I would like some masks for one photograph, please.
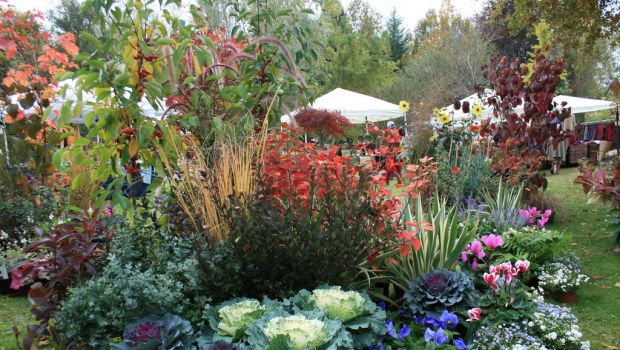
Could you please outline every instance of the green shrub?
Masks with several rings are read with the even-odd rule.
[[[502,246],[494,253],[493,257],[494,263],[500,263],[513,260],[529,260],[531,264],[530,272],[534,270],[541,264],[555,256],[559,247],[558,243],[562,240],[562,234],[558,231],[546,229],[542,230],[529,227],[525,227],[518,230],[510,229],[502,234],[504,241]]]
[[[55,196],[47,187],[35,184],[29,189],[29,193],[22,193],[14,188],[10,188],[4,185],[0,185],[0,196],[2,199],[0,202],[0,250],[4,250],[12,246],[25,246],[35,234],[35,227],[39,225],[45,225],[50,222],[53,217],[59,211],[59,204]]]
[[[187,242],[169,237],[148,227],[122,230],[114,238],[112,250],[100,275],[70,290],[68,298],[63,302],[60,310],[56,316],[57,324],[67,339],[78,344],[86,344],[95,348],[106,347],[110,339],[121,335],[123,329],[132,321],[150,315],[162,315],[166,313],[173,313],[198,324],[201,320],[203,308],[207,301],[200,284],[198,262]]]
[[[240,208],[230,211],[229,240],[209,244],[201,256],[201,267],[203,271],[203,282],[211,297],[218,302],[237,297],[261,298],[266,295],[272,298],[285,298],[302,289],[313,289],[323,284],[348,286],[355,280],[358,266],[382,245],[376,231],[385,230],[386,237],[389,225],[377,219],[377,215],[367,199],[350,198],[356,205],[329,195],[325,198],[316,200],[316,210],[299,210],[295,203],[286,209],[267,201],[258,201],[246,209]]]

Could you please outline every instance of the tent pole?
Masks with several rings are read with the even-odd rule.
[[[4,109],[0,107],[0,117],[2,125],[3,131],[2,129],[4,141],[5,156],[6,158],[6,164],[8,168],[10,165],[7,134],[7,127],[4,116]]]
[[[620,111],[618,110],[620,107],[617,103],[616,105],[616,140],[615,138],[616,144],[616,157],[618,157],[618,151],[620,148],[620,141],[618,138],[620,135],[618,132],[618,128],[620,128]]]
[[[365,117],[365,124],[366,132],[367,136],[369,134],[368,125],[368,119],[369,118]]]
[[[405,136],[408,136],[407,123],[406,112],[403,113],[404,126]]]

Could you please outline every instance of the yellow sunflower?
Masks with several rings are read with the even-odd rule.
[[[439,136],[437,132],[433,133],[429,139],[430,143],[431,142],[436,141]]]
[[[478,117],[482,115],[483,111],[483,107],[479,104],[474,104],[471,109],[471,112],[474,117]]]
[[[409,111],[410,105],[407,101],[403,100],[404,101],[400,101],[399,106],[399,107],[402,112],[406,112]]]
[[[441,111],[437,116],[438,121],[443,125],[445,125],[451,122],[451,118],[446,111]]]

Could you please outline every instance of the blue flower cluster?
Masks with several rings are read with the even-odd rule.
[[[432,317],[416,318],[416,324],[426,327],[424,338],[427,343],[433,342],[437,345],[449,344],[449,338],[445,330],[455,328],[458,324],[458,319],[457,315],[444,310],[439,319]],[[467,346],[461,338],[454,339],[453,344],[457,350],[468,350]]]
[[[471,350],[488,350],[507,349],[530,350],[548,350],[541,339],[533,335],[526,322],[521,324],[513,322],[513,323],[494,324],[490,326],[482,326],[476,333],[473,341],[471,345]]]

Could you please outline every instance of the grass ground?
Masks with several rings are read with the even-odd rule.
[[[580,186],[573,184],[573,180],[577,175],[576,168],[562,169],[561,174],[552,176],[546,175],[549,182],[548,193],[558,199],[563,207],[564,211],[550,228],[561,230],[567,235],[565,250],[571,250],[581,257],[585,273],[591,277],[591,281],[578,291],[578,302],[572,308],[580,321],[580,325],[584,334],[584,338],[590,340],[592,344],[592,349],[611,350],[620,350],[620,255],[612,252],[612,242],[609,236],[606,221],[610,219],[610,212],[608,208],[598,204],[588,204],[586,198]]]
[[[17,349],[15,338],[12,330],[13,326],[17,326],[22,330],[31,319],[29,309],[30,307],[28,299],[24,296],[12,296],[0,295],[0,350]]]
[[[578,304],[571,306],[579,319],[585,338],[591,341],[593,350],[620,350],[620,255],[611,252],[612,243],[607,232],[606,222],[610,217],[609,209],[603,206],[588,204],[585,196],[579,186],[572,183],[577,174],[576,169],[564,169],[561,174],[547,177],[549,181],[548,193],[559,200],[564,210],[551,227],[565,232],[566,238],[564,249],[573,251],[581,257],[585,271],[593,279],[578,292]],[[16,349],[15,340],[11,330],[14,324],[21,328],[30,320],[28,300],[22,296],[14,297],[0,296],[0,350]]]

